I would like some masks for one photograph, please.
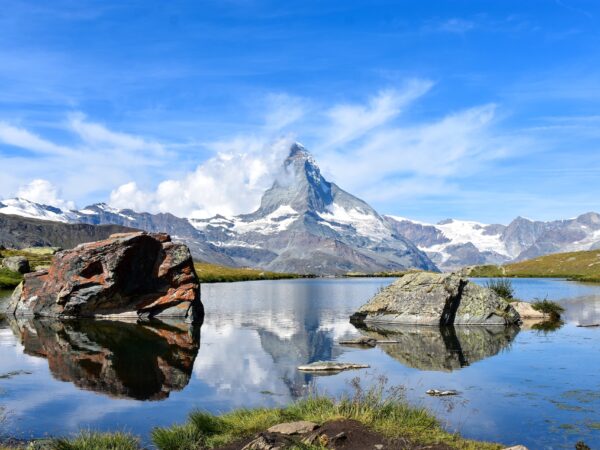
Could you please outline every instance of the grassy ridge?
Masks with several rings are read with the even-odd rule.
[[[29,261],[30,266],[32,270],[39,266],[48,266],[51,264],[53,255],[48,253],[44,253],[40,251],[27,251],[27,249],[21,250],[9,249],[0,250],[0,260],[6,257],[15,256],[22,256],[26,257]]]
[[[579,281],[600,282],[600,250],[592,250],[590,251],[585,251],[562,253],[547,255],[520,262],[507,264],[502,266],[488,265],[474,267],[469,273],[470,276],[477,277],[547,277],[566,278]]]
[[[229,282],[243,281],[262,280],[292,279],[296,278],[311,277],[302,275],[289,273],[283,273],[264,271],[259,269],[243,268],[237,268],[201,262],[195,262],[194,265],[196,272],[202,283]]]

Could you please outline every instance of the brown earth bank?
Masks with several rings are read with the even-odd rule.
[[[303,448],[302,446],[312,445],[312,448],[321,448],[347,450],[426,450],[446,450],[454,448],[444,444],[416,444],[405,438],[390,439],[370,429],[359,421],[348,419],[341,419],[327,422],[313,431],[300,434],[294,434],[290,435],[265,431],[251,437],[238,440],[227,445],[215,448],[215,450],[278,450]]]

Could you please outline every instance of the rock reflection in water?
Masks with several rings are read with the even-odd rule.
[[[171,391],[182,390],[188,384],[200,343],[200,328],[181,322],[151,322],[143,323],[95,320],[63,321],[45,320],[11,320],[11,327],[23,345],[25,354],[47,358],[50,371],[56,379],[73,383],[80,388],[94,391],[117,397],[131,398],[139,400],[160,400],[168,397]]]
[[[511,343],[520,330],[515,326],[506,327],[496,326],[491,327],[481,326],[449,326],[439,327],[431,326],[389,325],[378,326],[371,325],[361,330],[365,335],[378,339],[394,340],[398,343],[380,345],[381,349],[390,356],[407,366],[421,370],[442,371],[453,371],[470,365],[475,362],[497,354]]]

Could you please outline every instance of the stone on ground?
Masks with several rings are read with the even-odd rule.
[[[512,302],[511,304],[514,308],[519,314],[522,319],[542,319],[540,320],[546,319],[546,315],[542,312],[535,310],[531,304],[532,303],[519,301],[517,302]]]
[[[30,267],[29,262],[27,258],[23,256],[11,256],[3,259],[2,262],[2,266],[7,269],[17,273],[24,274],[30,272]]]
[[[316,423],[305,421],[297,421],[293,422],[283,423],[270,427],[267,431],[271,433],[278,433],[288,435],[300,434],[304,434],[312,431],[319,427]]]

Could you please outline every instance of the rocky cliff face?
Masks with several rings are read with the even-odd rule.
[[[121,317],[144,318],[178,317],[191,321],[201,320],[203,314],[198,281],[189,250],[184,245],[173,243],[167,234],[148,234],[144,232],[111,235],[109,239],[81,245],[73,249],[60,252],[55,255],[51,267],[47,270],[26,274],[23,282],[16,290],[6,308],[6,315],[66,318],[91,317]]]

